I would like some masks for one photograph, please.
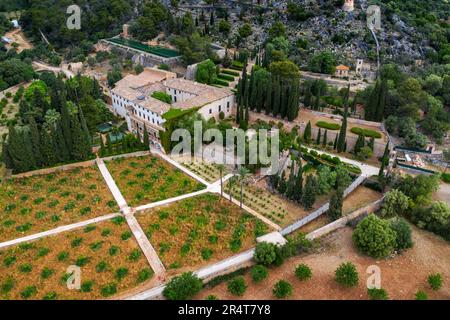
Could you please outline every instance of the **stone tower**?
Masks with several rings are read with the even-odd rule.
[[[354,9],[354,0],[345,0],[345,2],[343,6],[343,10],[347,12],[352,12]]]

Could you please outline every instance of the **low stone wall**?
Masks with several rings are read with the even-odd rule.
[[[84,167],[89,167],[95,165],[95,159],[86,161],[68,164],[56,167],[47,168],[31,171],[13,175],[9,178],[22,178],[29,177],[37,175],[43,175],[52,173],[56,172],[67,171],[77,168]]]
[[[383,204],[384,197],[366,206],[356,210],[349,214],[331,223],[308,234],[306,238],[311,240],[319,238],[334,231],[347,225],[347,223],[363,215],[372,213],[380,209],[382,202]]]
[[[37,175],[43,175],[58,172],[71,170],[77,168],[85,167],[89,167],[95,165],[96,161],[97,160],[93,159],[82,162],[77,162],[55,167],[41,169],[22,173],[10,176],[6,178],[22,178],[29,177]],[[137,152],[129,153],[125,154],[121,154],[108,157],[102,158],[104,161],[108,161],[121,158],[128,158],[148,155],[151,153],[148,151],[139,151]]]

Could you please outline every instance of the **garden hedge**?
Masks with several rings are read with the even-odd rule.
[[[218,74],[218,78],[223,80],[231,82],[234,81],[234,77],[230,75],[224,74],[220,73],[222,74]]]
[[[230,84],[226,81],[221,79],[216,79],[214,83],[214,84],[223,86],[228,87],[229,85]]]
[[[376,139],[380,139],[382,136],[380,132],[373,130],[356,127],[351,128],[351,132],[358,135],[362,134],[366,137],[374,138]]]
[[[235,76],[235,77],[240,75],[239,72],[238,72],[231,70],[226,69],[222,69],[221,72],[221,73],[226,74],[233,76]]]
[[[316,124],[316,126],[322,128],[330,130],[338,130],[342,127],[339,124],[327,122],[325,121],[318,121]]]

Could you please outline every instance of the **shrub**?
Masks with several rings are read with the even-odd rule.
[[[380,139],[382,136],[380,132],[368,129],[361,128],[357,127],[353,127],[350,131],[355,134],[358,135],[364,135],[365,137],[369,137],[371,138]]]
[[[447,182],[445,183],[450,183],[450,173],[442,173],[441,176],[442,181]]]
[[[295,270],[295,275],[299,281],[300,280],[303,281],[308,279],[311,278],[312,274],[311,270],[308,266],[304,264],[301,264],[297,266]]]
[[[141,256],[141,251],[138,249],[134,249],[130,254],[128,258],[131,261],[138,261]]]
[[[415,299],[418,300],[428,300],[428,294],[427,296],[426,292],[420,290],[416,292]]]
[[[88,281],[84,281],[81,285],[80,290],[82,292],[90,292],[92,291],[93,281],[89,280]]]
[[[316,126],[322,128],[330,130],[339,130],[341,126],[339,124],[326,122],[327,121],[318,121],[317,123],[316,121]]]
[[[261,265],[257,265],[252,268],[251,273],[252,280],[256,283],[258,283],[267,278],[268,276],[268,270],[265,266]]]
[[[396,244],[396,234],[392,229],[388,221],[380,219],[375,214],[370,214],[358,224],[353,233],[353,241],[357,248],[363,252],[375,258],[380,258],[385,257],[392,252]]]
[[[348,263],[343,263],[336,269],[335,274],[335,279],[337,283],[345,287],[353,287],[358,285],[359,279],[358,273],[355,266],[350,262],[346,262]]]
[[[50,277],[50,276],[54,274],[54,270],[52,269],[50,269],[46,267],[41,271],[41,278],[46,279]]]
[[[33,269],[31,264],[27,263],[25,264],[23,264],[19,266],[19,271],[23,273],[28,273],[32,271],[32,269]]]
[[[120,281],[121,280],[127,275],[128,275],[129,272],[127,268],[121,267],[116,270],[115,275],[116,279]]]
[[[227,87],[229,84],[228,82],[220,79],[216,79],[213,83],[218,85]]]
[[[191,272],[186,272],[179,276],[177,276],[171,279],[163,290],[163,294],[167,299],[172,300],[186,300],[190,298],[199,292],[202,288],[202,281],[195,275]]]
[[[409,203],[410,199],[404,193],[397,189],[393,189],[387,193],[383,202],[381,209],[381,216],[386,217],[392,217],[398,215],[402,215],[409,207]]]
[[[79,256],[81,257],[78,257],[75,264],[80,267],[85,266],[90,260],[90,258],[83,256]]]
[[[108,297],[114,295],[117,291],[117,285],[114,283],[109,283],[101,288],[101,293],[103,297]]]
[[[387,292],[382,288],[379,289],[375,288],[369,288],[368,291],[368,296],[369,296],[371,300],[388,300],[389,298]]]
[[[42,299],[45,300],[55,300],[57,297],[57,293],[54,291],[50,291],[52,292],[48,292]]]
[[[277,257],[277,248],[275,244],[265,242],[261,242],[256,245],[254,256],[254,260],[259,264],[266,266],[268,266],[275,262],[275,261]]]
[[[442,286],[442,281],[443,283],[442,277],[440,273],[436,273],[428,276],[428,283],[432,289],[436,291],[440,289]]]
[[[37,293],[37,290],[35,286],[27,286],[20,294],[23,299],[27,299],[33,296]]]
[[[205,299],[205,300],[209,300],[211,301],[215,300],[219,300],[217,296],[213,295],[208,295]]]
[[[123,239],[124,241],[129,239],[132,235],[131,231],[124,231],[126,232],[122,233],[121,237],[122,241]]]
[[[392,230],[396,233],[396,243],[395,248],[397,251],[401,251],[412,247],[413,243],[411,235],[411,229],[407,222],[404,219],[400,218],[396,218],[391,220],[391,226]]]
[[[60,252],[57,256],[58,261],[63,261],[67,259],[69,255],[69,253],[65,251],[61,251],[63,252]]]
[[[137,281],[139,283],[145,282],[147,280],[153,275],[153,271],[149,268],[145,268],[141,270],[140,270],[138,274]]]
[[[15,286],[15,282],[13,278],[11,277],[9,277],[1,284],[0,289],[1,293],[6,294],[10,292],[14,287]]]
[[[241,276],[239,277],[237,277],[231,280],[227,283],[227,288],[230,293],[237,296],[242,296],[245,292],[247,290],[247,286],[243,277]]]
[[[284,298],[292,294],[292,287],[290,283],[284,280],[280,280],[274,285],[273,290],[273,295],[279,299]]]

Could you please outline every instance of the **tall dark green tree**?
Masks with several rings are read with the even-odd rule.
[[[350,86],[348,86],[348,89],[346,94],[345,105],[344,111],[343,120],[340,130],[336,148],[338,153],[344,152],[345,143],[346,139],[347,126],[348,108],[349,98],[349,94]]]
[[[311,126],[311,122],[309,120],[305,128],[303,136],[304,141],[308,143],[311,141],[311,133],[312,135],[311,130],[312,130]]]
[[[322,145],[325,146],[327,146],[327,130],[326,128],[324,134],[323,138],[323,142]]]
[[[330,207],[328,213],[328,214],[332,220],[336,220],[342,217],[343,197],[343,192],[342,188],[338,188],[333,194],[330,201]]]
[[[319,128],[316,139],[316,144],[319,145],[320,145],[321,137],[321,128]]]
[[[306,179],[306,181],[304,191],[302,197],[302,204],[304,208],[308,210],[312,208],[316,200],[317,190],[317,185],[318,185],[316,177],[312,175],[308,175]]]

